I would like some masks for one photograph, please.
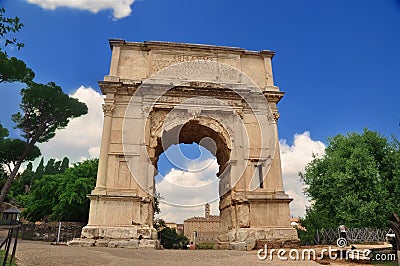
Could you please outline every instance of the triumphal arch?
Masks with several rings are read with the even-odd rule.
[[[157,162],[160,155],[172,145],[182,143],[198,143],[215,155],[219,166],[219,204],[221,224],[218,247],[236,249],[251,249],[261,241],[274,241],[297,240],[297,233],[290,225],[289,204],[291,200],[284,191],[282,179],[277,123],[279,118],[277,104],[284,95],[274,84],[271,61],[275,53],[267,50],[252,51],[231,47],[163,42],[128,42],[114,38],[110,43],[112,54],[110,72],[99,85],[105,97],[103,108],[104,112],[104,122],[96,187],[89,196],[91,202],[88,225],[82,230],[81,238],[95,245],[128,246],[153,246],[156,233],[153,227],[154,178],[157,173]]]

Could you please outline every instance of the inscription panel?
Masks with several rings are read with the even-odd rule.
[[[151,68],[152,73],[154,73],[163,69],[171,65],[184,62],[197,61],[213,62],[217,62],[217,58],[216,56],[204,55],[188,55],[184,54],[180,55],[174,55],[166,53],[153,53],[152,57]]]

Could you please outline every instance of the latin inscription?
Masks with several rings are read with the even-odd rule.
[[[154,58],[153,56],[152,65],[152,69],[153,73],[171,65],[184,62],[195,61],[201,61],[212,62],[212,61],[216,62],[218,58],[214,57],[205,56],[191,55],[175,55],[175,56],[168,58],[164,56],[161,58]]]

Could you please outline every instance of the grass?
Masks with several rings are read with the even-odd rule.
[[[3,263],[5,255],[5,250],[0,250],[0,260],[1,264]],[[11,252],[10,252],[7,259],[7,264],[5,265],[10,265],[10,260],[11,256]],[[12,263],[11,265],[13,266],[17,266],[17,264],[15,262],[15,258],[14,258]]]
[[[375,262],[377,261],[370,263],[373,265],[388,266],[396,266],[398,265],[397,262],[389,261],[385,262],[379,261],[381,262]]]

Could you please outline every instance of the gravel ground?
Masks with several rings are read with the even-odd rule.
[[[116,265],[120,266],[129,265],[188,265],[192,266],[199,265],[298,265],[321,265],[312,261],[303,262],[289,261],[281,261],[275,260],[271,262],[270,260],[262,261],[258,260],[256,251],[251,251],[247,252],[227,250],[164,250],[142,249],[109,248],[97,247],[73,247],[62,245],[56,246],[46,242],[26,241],[22,241],[18,243],[16,256],[18,265],[96,265]]]

